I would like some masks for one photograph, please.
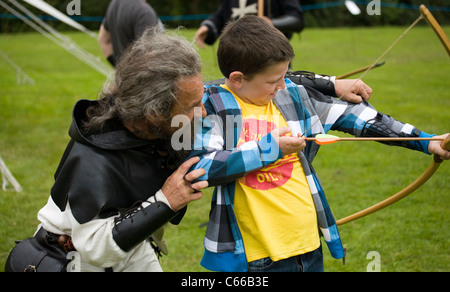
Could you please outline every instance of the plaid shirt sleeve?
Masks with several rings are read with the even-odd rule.
[[[192,169],[202,168],[206,170],[206,174],[197,180],[207,180],[210,186],[224,185],[233,182],[238,179],[253,171],[261,168],[281,158],[282,153],[275,139],[270,133],[262,137],[260,141],[250,141],[243,144],[238,147],[235,146],[240,134],[241,125],[236,120],[236,115],[227,115],[219,113],[209,100],[204,100],[204,104],[207,111],[207,116],[202,119],[196,119],[194,122],[194,141],[193,146],[194,150],[190,153],[190,157],[199,156],[201,159]],[[229,127],[224,127],[225,123]]]
[[[352,135],[358,137],[430,137],[434,136],[421,131],[410,124],[401,122],[390,116],[377,111],[375,108],[365,101],[358,104],[349,103],[341,100],[335,102],[330,96],[328,100],[323,95],[319,94],[313,89],[307,89],[311,104],[315,111],[319,114],[326,112],[331,104],[331,109],[321,118],[324,134],[331,130],[338,130]],[[429,141],[400,141],[396,142],[383,142],[384,144],[403,147],[423,152],[429,155],[428,148]]]

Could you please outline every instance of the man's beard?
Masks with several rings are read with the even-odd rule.
[[[147,132],[150,133],[151,133],[152,136],[162,140],[170,140],[171,136],[172,136],[171,127],[169,127],[166,125],[160,125],[156,126],[152,124],[148,124],[147,128]]]
[[[148,122],[146,125],[146,132],[150,135],[154,137],[154,139],[159,139],[165,141],[167,146],[167,150],[170,156],[175,157],[182,159],[186,158],[189,153],[192,149],[182,149],[178,151],[173,149],[171,143],[172,135],[178,131],[182,131],[186,133],[185,131],[189,131],[190,135],[189,134],[190,144],[188,145],[193,145],[195,135],[194,130],[194,123],[192,119],[188,125],[184,125],[180,127],[175,127],[171,126],[171,122],[170,119],[157,125],[152,124]],[[187,134],[182,137],[188,136]]]

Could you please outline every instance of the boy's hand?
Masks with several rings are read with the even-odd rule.
[[[297,153],[306,147],[306,138],[298,134],[298,137],[292,137],[291,129],[287,127],[281,127],[283,128],[276,129],[271,132],[272,135],[281,149],[283,156],[295,153]],[[285,135],[291,134],[289,137]]]
[[[438,141],[430,141],[428,148],[428,151],[429,153],[438,155],[442,160],[449,160],[450,158],[450,151],[442,148],[441,144],[444,142]],[[440,136],[436,136],[439,138],[448,138],[449,136],[448,132],[447,134],[442,135]]]
[[[355,83],[355,79],[337,79],[335,82],[335,90],[337,97],[341,97],[343,93],[342,100],[353,103],[360,103],[364,100],[368,101],[373,91],[370,87],[366,85],[363,81],[359,80]]]

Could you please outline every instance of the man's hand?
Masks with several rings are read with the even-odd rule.
[[[450,151],[448,150],[443,149],[441,146],[442,141],[430,141],[428,148],[429,153],[438,155],[442,160],[449,160],[450,158]],[[449,136],[449,133],[439,136],[435,136],[438,138],[445,138]]]
[[[373,91],[373,90],[362,81],[353,79],[336,79],[335,82],[335,91],[338,98],[342,96],[342,100],[353,103],[360,103],[364,100],[368,101]]]
[[[161,189],[168,201],[171,207],[175,212],[180,210],[186,206],[189,203],[193,201],[198,200],[202,197],[201,189],[208,187],[208,181],[200,181],[192,184],[192,181],[202,176],[207,172],[203,169],[197,169],[187,173],[192,166],[201,160],[199,157],[193,157],[182,164],[166,181]]]
[[[289,136],[285,136],[290,133],[291,133],[291,129],[286,127],[281,127],[283,128],[276,129],[271,132],[272,135],[281,149],[283,156],[295,153],[297,153],[306,147],[306,137],[301,137],[299,133],[297,137]]]

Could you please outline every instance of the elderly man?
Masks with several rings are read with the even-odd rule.
[[[71,139],[55,174],[55,182],[47,203],[37,214],[41,223],[35,237],[43,246],[50,245],[57,246],[61,237],[65,237],[64,244],[67,249],[77,252],[78,266],[71,265],[71,271],[162,271],[150,237],[154,233],[169,221],[176,224],[181,220],[186,204],[202,197],[200,190],[208,186],[206,182],[190,183],[205,172],[201,171],[187,172],[190,167],[197,162],[198,158],[189,160],[179,166],[180,154],[173,151],[170,142],[171,133],[179,129],[170,127],[170,117],[181,114],[193,117],[194,107],[202,107],[203,88],[200,58],[189,42],[177,37],[171,37],[148,30],[131,48],[118,65],[115,78],[105,86],[100,101],[81,100],[74,107],[72,124],[69,131]],[[10,263],[18,262],[11,258]],[[38,271],[40,266],[33,265]]]

